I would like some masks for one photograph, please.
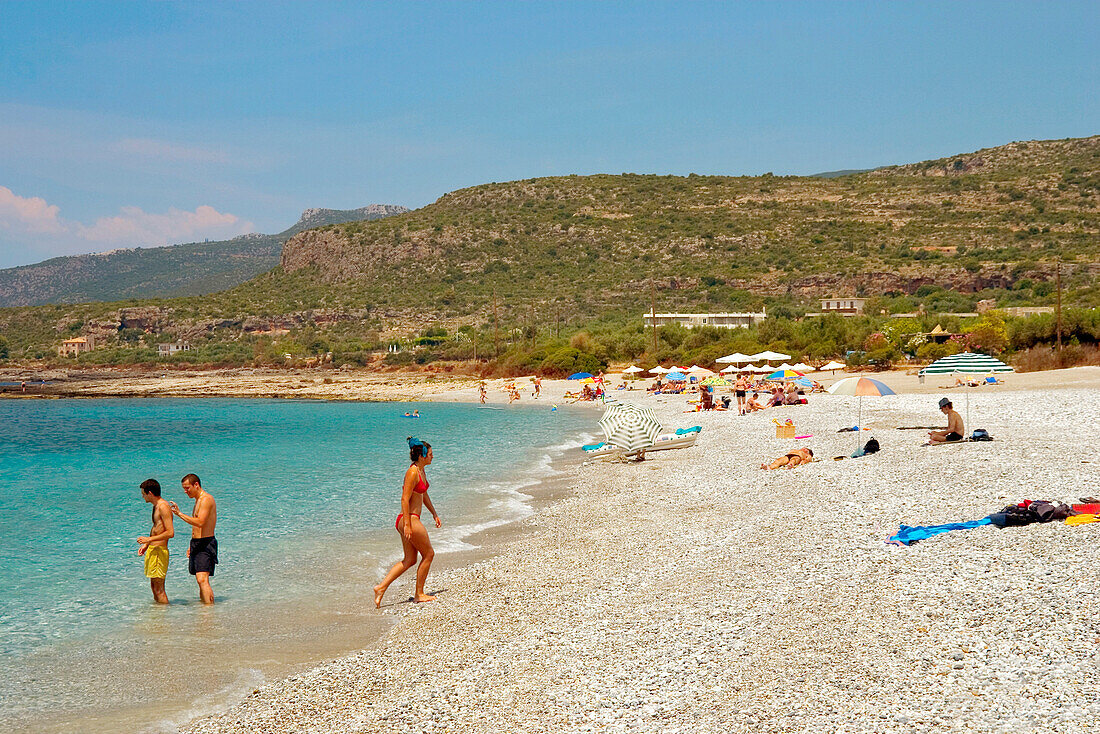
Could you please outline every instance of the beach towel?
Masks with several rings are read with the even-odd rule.
[[[970,529],[992,524],[989,517],[979,520],[930,526],[913,526],[901,525],[898,533],[890,538],[887,542],[907,546],[936,535],[955,530]]]
[[[1100,522],[1100,515],[1096,514],[1081,514],[1066,518],[1065,523],[1067,525],[1073,526]]]

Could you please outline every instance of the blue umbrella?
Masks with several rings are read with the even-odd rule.
[[[593,377],[593,375],[589,373],[585,372],[578,372],[569,376],[567,379],[572,380],[579,380]]]
[[[805,377],[801,377],[790,381],[799,387],[808,388],[813,388],[813,382]]]
[[[684,381],[687,379],[685,374],[681,372],[671,372],[666,375],[666,379],[673,381]]]

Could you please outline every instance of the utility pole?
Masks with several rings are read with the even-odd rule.
[[[499,359],[499,322],[497,312],[497,300],[495,290],[493,291],[493,306],[494,328],[494,357]]]
[[[1063,330],[1062,313],[1062,295],[1061,272],[1061,262],[1059,258],[1056,265],[1056,329],[1057,349],[1059,353],[1062,351],[1062,334]]]
[[[651,319],[653,342],[653,352],[654,358],[656,358],[657,348],[657,325],[655,313],[655,284],[651,283]]]

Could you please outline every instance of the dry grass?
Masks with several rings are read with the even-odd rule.
[[[1100,347],[1094,346],[1075,345],[1066,345],[1060,352],[1049,346],[1035,347],[1018,353],[1012,361],[1013,365],[1018,372],[1028,372],[1067,368],[1079,366],[1100,365]]]

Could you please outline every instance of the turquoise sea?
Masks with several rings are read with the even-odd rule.
[[[549,405],[502,409],[475,405],[211,399],[174,400],[0,400],[0,631],[0,722],[7,731],[156,731],[227,704],[262,681],[308,661],[338,654],[370,641],[385,617],[370,609],[370,587],[401,552],[393,525],[399,506],[401,476],[408,463],[407,435],[432,443],[436,460],[428,469],[432,499],[445,524],[431,535],[438,551],[463,549],[472,534],[531,512],[522,489],[548,476],[551,458],[592,435],[597,416],[582,409],[550,411]],[[167,586],[172,606],[153,606],[134,540],[149,531],[150,506],[142,501],[137,485],[149,476],[159,479],[166,497],[190,509],[178,480],[193,471],[217,500],[220,565],[212,581],[218,604],[202,608],[184,558],[191,528],[177,519]],[[387,601],[400,602],[411,593],[412,573],[392,587]],[[420,419],[403,417],[418,408]]]

